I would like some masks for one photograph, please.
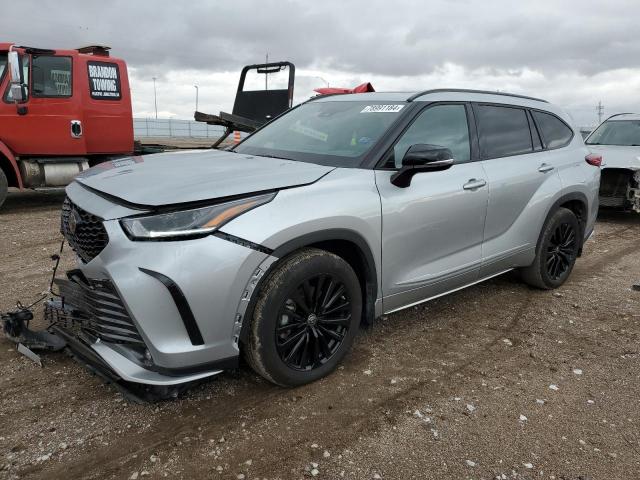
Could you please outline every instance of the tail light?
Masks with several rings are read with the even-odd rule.
[[[602,155],[594,154],[589,154],[585,157],[585,161],[589,164],[593,166],[600,167],[602,163]]]

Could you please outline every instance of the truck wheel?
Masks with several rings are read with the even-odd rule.
[[[561,286],[568,278],[574,266],[580,246],[581,241],[580,237],[581,231],[578,220],[573,212],[565,208],[559,208],[546,222],[541,233],[536,249],[536,254],[533,264],[526,268],[522,269],[522,278],[528,284],[541,289],[552,289]]]
[[[4,172],[0,168],[0,206],[1,208],[6,199],[8,194],[8,181],[6,176]]]
[[[254,370],[266,379],[280,386],[299,386],[316,380],[332,372],[350,349],[359,326],[362,309],[362,295],[358,278],[348,263],[334,254],[314,248],[300,250],[288,257],[269,275],[260,291],[251,321],[249,337],[245,350],[245,357]]]

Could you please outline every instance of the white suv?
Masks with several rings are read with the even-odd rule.
[[[640,114],[625,113],[613,115],[606,120],[584,140],[592,152],[602,155],[603,159],[600,193],[600,205],[604,207],[611,207],[626,210],[633,210],[640,213]]]

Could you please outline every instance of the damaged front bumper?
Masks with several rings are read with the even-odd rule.
[[[602,171],[600,191],[600,206],[634,211],[640,213],[640,169],[636,168],[604,168]]]
[[[635,212],[640,213],[640,169],[635,171],[633,176],[633,180],[629,187],[628,192],[628,198],[631,203],[632,208]]]
[[[67,273],[68,279],[55,279],[54,283],[59,290],[60,297],[45,302],[45,319],[48,323],[48,329],[63,338],[77,358],[105,377],[113,381],[121,381],[164,387],[184,384],[196,381],[221,373],[221,369],[205,369],[193,372],[170,372],[155,366],[143,339],[110,281],[87,279],[78,269]]]
[[[115,204],[74,184],[67,188],[68,198],[64,204],[61,219],[61,231],[78,256],[76,268],[66,273],[66,278],[54,278],[51,291],[59,292],[45,304],[45,317],[50,332],[63,339],[76,358],[98,374],[116,383],[170,389],[185,386],[238,366],[240,349],[239,339],[246,309],[257,280],[264,271],[260,267],[272,258],[264,249],[252,247],[221,234],[177,241],[134,241],[128,238],[118,220],[141,212]]]

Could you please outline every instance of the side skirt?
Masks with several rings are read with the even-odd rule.
[[[510,268],[488,276],[454,289],[426,298],[422,300],[408,304],[386,312],[384,313],[387,314],[394,313],[411,307],[449,294],[483,282],[492,278],[497,277],[514,269]]]

